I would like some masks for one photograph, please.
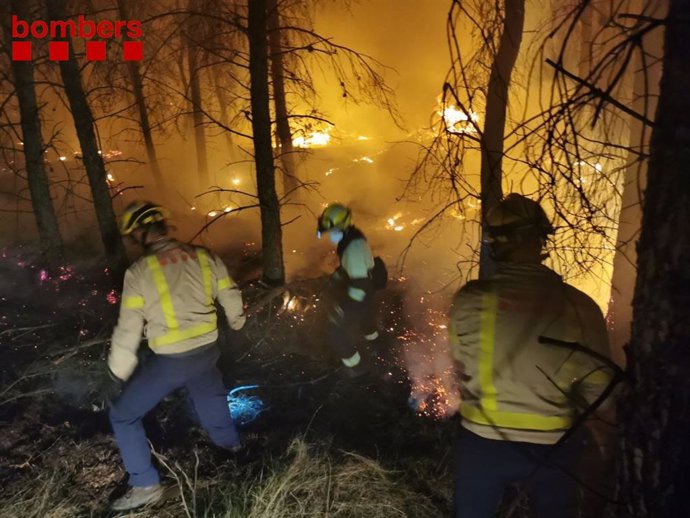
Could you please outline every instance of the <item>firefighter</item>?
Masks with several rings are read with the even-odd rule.
[[[490,518],[494,516],[504,490],[512,483],[522,484],[529,497],[534,516],[540,518],[575,517],[577,512],[576,483],[573,477],[574,465],[581,443],[573,438],[557,444],[573,423],[574,416],[602,393],[609,381],[609,374],[603,365],[585,352],[545,344],[543,337],[580,344],[608,358],[609,351],[605,321],[599,308],[590,297],[564,282],[561,277],[541,263],[546,256],[543,252],[547,239],[554,230],[540,204],[518,194],[510,194],[487,214],[489,244],[497,270],[490,278],[468,282],[455,296],[450,312],[449,331],[452,352],[461,372],[461,407],[462,425],[457,447],[455,482],[455,516],[462,518]]]
[[[332,244],[336,246],[340,264],[331,277],[330,304],[328,315],[328,333],[329,343],[345,368],[345,373],[352,378],[368,372],[364,363],[362,342],[374,342],[379,336],[376,325],[372,300],[374,291],[378,284],[385,283],[381,278],[383,267],[376,268],[373,254],[364,234],[352,224],[352,215],[350,209],[340,203],[334,203],[327,206],[318,219],[317,235],[320,239],[325,232]]]
[[[201,424],[218,447],[233,451],[240,450],[240,439],[229,412],[222,376],[216,365],[220,355],[216,342],[218,334],[214,301],[219,301],[232,329],[239,330],[245,322],[241,293],[220,258],[204,248],[181,243],[168,236],[167,210],[149,202],[134,202],[125,209],[121,223],[121,233],[134,239],[143,249],[144,255],[126,270],[118,323],[113,332],[107,366],[112,379],[110,418],[116,441],[129,477],[129,487],[125,495],[112,503],[112,509],[119,512],[159,501],[163,493],[158,472],[152,463],[150,450],[141,419],[174,389],[185,387]],[[137,353],[144,328],[149,347],[155,354],[139,367]]]

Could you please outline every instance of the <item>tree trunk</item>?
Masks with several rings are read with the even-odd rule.
[[[690,465],[690,321],[687,314],[690,303],[690,179],[687,169],[690,158],[690,61],[690,0],[671,0],[669,15],[666,19],[665,49],[657,112],[651,138],[647,188],[645,192],[641,234],[638,246],[638,271],[634,300],[632,336],[628,360],[631,386],[621,405],[623,424],[623,462],[621,467],[620,516],[643,518],[674,518],[687,515],[688,472]]]
[[[43,255],[52,264],[58,262],[63,258],[64,248],[50,192],[50,186],[44,164],[44,151],[41,130],[41,124],[35,89],[33,66],[32,61],[11,61],[14,78],[14,83],[19,105],[24,152],[29,189]],[[32,19],[25,1],[13,0],[11,4],[12,12],[28,20]],[[5,33],[9,37],[9,30]]]
[[[200,75],[198,42],[200,27],[198,15],[191,14],[188,30],[187,46],[188,56],[188,68],[190,91],[190,100],[194,132],[197,161],[198,176],[201,189],[206,190],[210,185],[205,134],[203,107],[200,82]],[[188,8],[195,14],[199,10],[197,0],[190,0]]]
[[[107,259],[114,273],[118,275],[123,273],[127,263],[124,247],[120,236],[107,182],[104,163],[100,154],[94,129],[94,120],[81,80],[79,67],[74,56],[74,52],[70,41],[69,46],[69,59],[65,61],[60,61],[60,71],[66,94],[74,122],[90,187],[99,228]],[[52,0],[47,3],[49,11],[49,17],[54,20],[65,20],[64,0]]]
[[[227,108],[228,103],[227,96],[221,87],[221,80],[217,70],[213,70],[213,84],[216,96],[219,106],[219,110],[220,120],[225,126],[230,127],[231,123]],[[223,132],[225,140],[228,156],[231,162],[235,160],[236,151],[232,133],[228,131]]]
[[[647,160],[639,154],[647,155],[649,151],[649,128],[636,118],[630,118],[630,146],[636,151],[630,154],[628,167],[625,173],[612,276],[611,289],[611,298],[607,319],[611,324],[609,335],[614,359],[622,364],[625,360],[623,348],[630,340],[632,317],[632,307],[637,257],[635,246],[639,237],[642,216],[641,195],[646,182],[647,168]],[[652,120],[656,109],[659,82],[661,75],[661,63],[655,61],[663,56],[663,30],[658,29],[646,35],[643,44],[645,51],[648,55],[645,64],[638,56],[634,68],[632,109]],[[652,8],[646,8],[640,0],[639,5],[640,12],[656,17],[666,16],[665,1],[654,2]]]
[[[500,202],[503,196],[502,187],[502,164],[507,105],[510,79],[520,48],[524,24],[525,0],[506,0],[504,24],[497,52],[492,65],[487,94],[485,120],[482,136],[481,189],[482,235],[480,259],[480,278],[485,278],[491,275],[494,269],[486,238],[487,230],[485,223],[488,212]]]
[[[165,197],[165,186],[157,157],[156,150],[153,140],[151,128],[148,115],[148,111],[144,96],[143,87],[143,83],[139,67],[138,61],[129,61],[127,65],[136,105],[138,110],[140,126],[144,140],[148,160],[155,184],[163,200]],[[126,0],[117,0],[117,4],[121,20],[128,20],[129,18],[126,4]]]
[[[278,145],[278,152],[282,167],[281,172],[283,188],[283,195],[290,193],[294,196],[299,183],[296,174],[292,136],[289,121],[286,96],[283,63],[283,48],[281,40],[279,8],[277,0],[268,0],[268,33],[274,105],[276,120],[276,129]]]
[[[267,11],[266,0],[248,0],[249,27],[250,73],[250,88],[253,136],[258,192],[261,214],[262,236],[263,280],[272,285],[281,285],[285,279],[282,248],[282,229],[280,219],[280,208],[275,187],[275,177],[271,136],[270,102],[268,78]]]

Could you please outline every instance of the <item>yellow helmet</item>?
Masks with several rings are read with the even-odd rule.
[[[136,230],[142,227],[153,223],[165,221],[171,214],[164,208],[147,201],[134,201],[126,207],[121,217],[120,230],[122,235],[129,235]]]
[[[318,220],[318,233],[326,232],[335,229],[344,230],[352,224],[352,215],[350,209],[339,203],[332,203],[325,208]]]
[[[520,241],[525,232],[534,232],[543,239],[555,231],[542,207],[535,201],[516,193],[510,193],[500,203],[488,212],[485,222],[488,228],[490,242],[497,242]]]

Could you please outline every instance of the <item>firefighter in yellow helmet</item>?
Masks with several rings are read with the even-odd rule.
[[[349,208],[339,203],[334,203],[327,206],[318,219],[317,236],[327,234],[330,241],[336,246],[340,264],[332,276],[331,303],[329,310],[328,334],[331,347],[340,359],[348,375],[355,376],[365,373],[367,369],[364,364],[364,351],[362,346],[364,342],[373,343],[379,336],[376,325],[373,303],[373,292],[384,285],[386,280],[385,266],[379,258],[375,259],[366,238],[362,232],[352,224],[352,215]]]
[[[112,509],[118,511],[127,510],[157,501],[163,494],[158,472],[151,462],[151,455],[141,419],[174,389],[185,387],[201,423],[216,446],[233,451],[240,449],[240,440],[228,410],[226,390],[216,364],[220,354],[216,343],[218,335],[214,302],[218,300],[232,329],[240,329],[245,323],[241,293],[220,258],[206,249],[182,243],[168,236],[167,210],[150,202],[134,202],[125,209],[121,219],[121,233],[134,239],[144,249],[144,255],[126,270],[118,323],[113,332],[107,365],[114,382],[110,396],[110,419],[129,479],[129,489],[124,496],[113,502]],[[137,354],[144,329],[148,344],[154,355],[140,366]]]
[[[567,284],[552,270],[541,264],[545,242],[554,229],[540,205],[520,194],[510,194],[486,216],[491,250],[497,264],[495,273],[488,279],[469,282],[455,295],[450,312],[449,335],[453,355],[461,370],[462,426],[457,449],[455,492],[455,516],[459,518],[490,518],[494,516],[502,494],[509,484],[522,483],[530,499],[533,515],[538,518],[573,517],[577,516],[576,485],[572,473],[580,442],[572,439],[556,445],[573,423],[574,415],[596,399],[608,384],[609,374],[604,366],[587,354],[543,343],[543,337],[581,344],[603,355],[609,355],[605,321],[599,308],[589,296]]]

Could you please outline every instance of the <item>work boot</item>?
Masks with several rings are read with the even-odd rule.
[[[152,486],[134,487],[130,486],[125,494],[121,497],[112,502],[111,507],[112,511],[124,511],[155,503],[161,500],[164,490],[160,483]]]

